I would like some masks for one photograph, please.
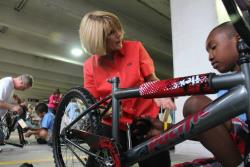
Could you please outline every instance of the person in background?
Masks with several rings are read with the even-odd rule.
[[[0,117],[3,117],[8,111],[15,112],[19,113],[20,115],[22,112],[22,107],[17,103],[12,103],[13,99],[14,91],[16,90],[23,91],[28,89],[32,87],[33,83],[33,78],[31,75],[25,74],[23,74],[16,77],[5,77],[1,79],[0,80]],[[5,138],[4,134],[0,128],[0,144],[3,144],[4,142],[4,138]],[[1,148],[0,150],[1,152]]]
[[[21,113],[22,109],[22,107],[17,103],[18,104],[13,104],[11,103],[13,95],[15,90],[23,91],[28,89],[32,87],[33,83],[33,77],[30,75],[26,74],[22,74],[22,75],[15,77],[5,77],[1,79],[0,80],[0,117],[4,115],[7,111],[11,111],[19,113]]]
[[[77,102],[75,98],[73,98],[68,105],[65,110],[65,112],[67,115],[69,119],[69,122],[73,121],[80,113],[80,110],[78,106]]]
[[[28,132],[25,135],[25,137],[29,137],[34,134],[37,139],[38,144],[50,144],[51,142],[52,133],[55,116],[54,115],[49,109],[48,111],[48,106],[44,103],[39,103],[35,108],[35,110],[37,114],[41,119],[40,124],[40,128],[28,128]]]
[[[58,87],[49,98],[48,107],[49,111],[55,114],[56,114],[57,107],[59,103],[61,100],[62,96]]]
[[[159,80],[156,75],[153,61],[141,42],[139,41],[131,41],[123,39],[124,31],[119,19],[115,14],[104,11],[93,11],[86,14],[83,18],[80,25],[80,38],[82,46],[92,55],[89,59],[84,62],[83,67],[83,74],[84,82],[83,86],[97,99],[101,99],[111,93],[111,84],[106,81],[115,76],[120,78],[120,87],[123,88],[136,87],[146,82]],[[126,151],[126,129],[127,131],[126,123],[131,124],[134,118],[149,116],[153,118],[157,118],[161,106],[168,109],[175,109],[175,105],[171,98],[157,98],[153,99],[135,98],[121,100],[121,114],[119,128],[120,126],[120,137],[122,146]],[[153,167],[151,166],[163,167],[170,166],[169,150],[167,150],[145,160],[139,162],[140,167]],[[106,117],[102,120],[103,126],[99,133],[106,136],[111,137],[111,117]],[[132,135],[132,142],[134,146],[142,142],[137,140]]]

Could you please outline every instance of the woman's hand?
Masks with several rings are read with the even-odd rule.
[[[164,108],[162,109],[175,110],[176,110],[176,106],[171,98],[155,98],[154,101],[156,102],[157,106],[162,107]],[[159,78],[154,74],[156,73],[153,73],[144,78],[146,82],[153,81],[159,81]]]
[[[171,98],[155,98],[154,101],[156,102],[157,106],[162,107],[164,108],[162,109],[175,110],[176,110],[176,106]]]

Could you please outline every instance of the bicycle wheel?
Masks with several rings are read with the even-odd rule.
[[[62,129],[71,122],[67,119],[67,114],[69,114],[64,111],[73,98],[77,103],[78,107],[79,105],[78,115],[80,114],[87,108],[96,102],[94,98],[90,94],[88,91],[82,88],[78,87],[79,88],[73,88],[66,93],[59,105],[56,115],[54,123],[53,135],[52,139],[53,145],[53,152],[56,165],[61,167],[80,166],[85,166],[88,159],[88,155],[79,150],[76,146],[69,142],[65,141],[65,138],[62,137]],[[75,123],[71,128],[72,129],[82,130],[94,133],[97,133],[99,127],[100,121],[100,115],[98,111],[99,110],[95,110],[90,112],[85,116]],[[79,138],[70,137],[70,141],[78,146],[83,147],[88,150],[91,148]]]
[[[250,45],[250,9],[249,11],[250,5],[249,7],[250,3],[248,1],[236,0],[222,0],[223,3],[226,9],[235,28],[240,35],[247,44],[249,47]]]
[[[11,130],[11,124],[12,120],[11,122],[11,117],[9,113],[6,113],[2,119],[1,121],[1,125],[0,129],[2,134],[2,137],[1,138],[5,139],[3,140],[8,140],[10,136]],[[0,139],[1,140],[3,139]]]

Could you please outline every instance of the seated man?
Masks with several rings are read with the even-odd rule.
[[[244,127],[245,123],[238,121],[242,126],[238,128],[235,128],[236,124],[234,123],[236,118],[223,124],[219,125],[204,132],[195,137],[194,140],[200,141],[208,150],[212,152],[216,159],[221,163],[223,167],[237,167],[244,166],[243,158],[241,156],[244,151],[241,147],[237,147],[239,143],[236,142],[242,141],[242,137],[237,135],[240,134],[236,131],[244,131]],[[206,45],[206,49],[209,55],[209,59],[214,69],[218,70],[221,73],[225,73],[234,71],[236,72],[241,70],[237,62],[239,55],[237,51],[237,43],[240,37],[239,35],[230,22],[226,22],[214,28],[209,34],[207,38]],[[191,115],[200,110],[212,101],[212,100],[205,96],[193,96],[186,100],[184,105],[183,112],[184,117]],[[152,127],[146,135],[154,135],[158,133],[163,129],[163,125],[156,126],[156,121],[150,120]]]
[[[48,106],[44,103],[39,103],[35,108],[35,110],[37,114],[41,119],[40,124],[40,128],[37,129],[33,128],[29,128],[29,130],[25,135],[25,137],[30,137],[31,135],[35,135],[39,144],[42,144],[51,143],[52,132],[54,121],[55,116],[54,115],[51,111],[48,111]]]

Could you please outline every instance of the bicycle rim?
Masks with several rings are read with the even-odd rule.
[[[9,125],[11,120],[9,119],[11,119],[9,114],[8,113],[3,117],[2,121],[1,125],[2,124],[0,129],[1,129],[3,135],[3,139],[6,140],[8,140],[10,136],[11,131],[10,126],[11,125]]]
[[[80,107],[80,113],[85,109],[95,103],[94,98],[84,89],[79,87],[77,88],[73,88],[66,93],[59,105],[55,118],[52,141],[53,139],[53,154],[56,166],[65,167],[71,167],[86,166],[87,160],[88,162],[89,156],[81,151],[75,146],[65,141],[61,136],[61,131],[65,126],[65,114],[64,110],[73,98],[76,100]],[[100,121],[99,114],[97,111],[92,111],[85,117],[84,117],[71,127],[74,129],[83,130],[90,132],[95,133],[98,129]],[[88,150],[91,148],[85,143],[78,139],[71,138],[70,140],[75,144]]]

